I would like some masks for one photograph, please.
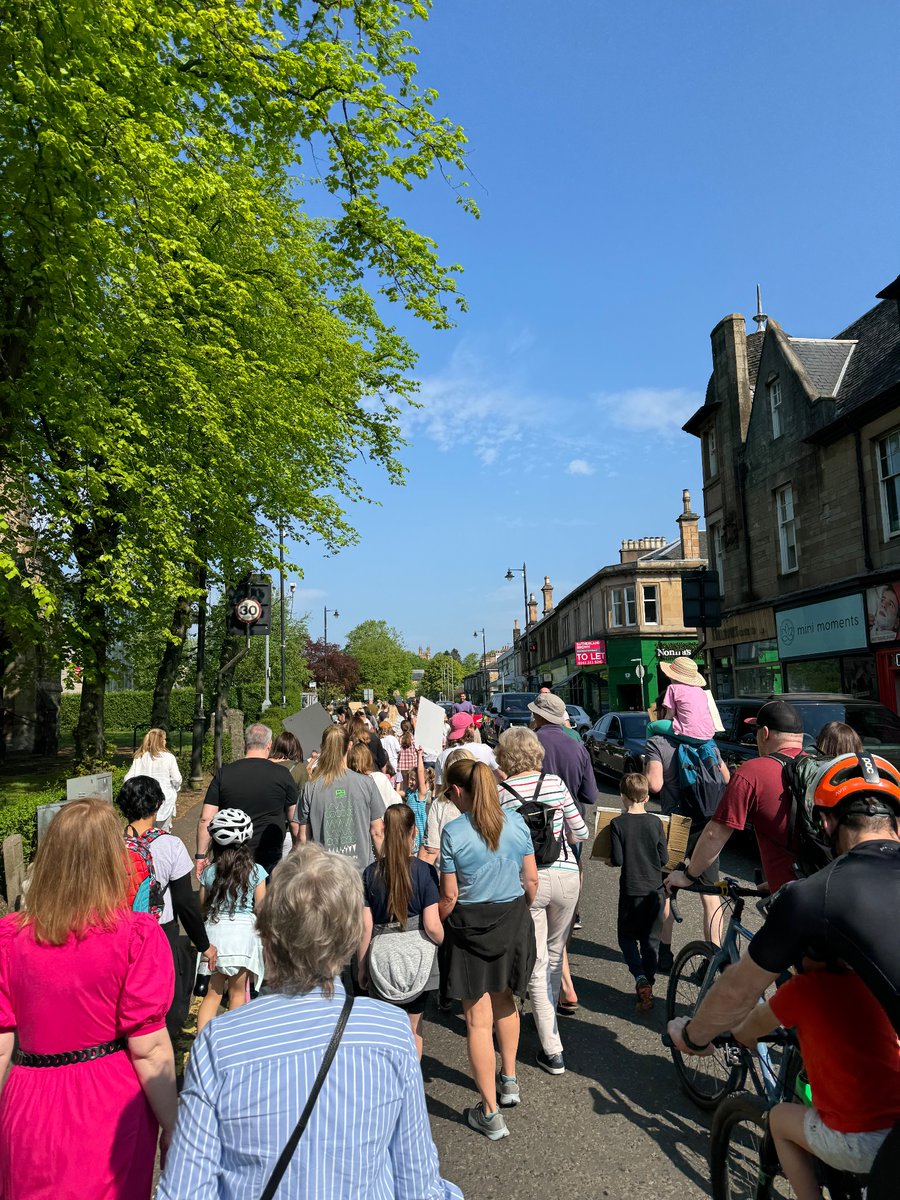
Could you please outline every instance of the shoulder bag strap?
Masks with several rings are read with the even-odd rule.
[[[349,989],[346,994],[345,1001],[321,1065],[298,1123],[285,1146],[261,1195],[259,1200],[273,1200],[283,1176],[304,1132],[341,1040],[353,1005],[354,996]]]
[[[504,789],[517,800],[521,802],[522,798],[507,782],[506,780],[500,781],[500,786]]]
[[[541,771],[532,797],[532,801],[537,801],[539,795],[545,778],[547,773],[546,771]]]

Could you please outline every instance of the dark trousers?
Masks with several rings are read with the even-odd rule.
[[[187,1019],[196,971],[196,953],[188,938],[180,930],[178,919],[160,925],[166,936],[172,951],[175,974],[175,983],[173,1001],[166,1018],[166,1026],[170,1036],[174,1040],[180,1033]]]
[[[663,908],[663,897],[659,890],[643,896],[630,896],[620,893],[617,923],[618,942],[627,966],[635,979],[643,975],[652,983],[655,977]]]

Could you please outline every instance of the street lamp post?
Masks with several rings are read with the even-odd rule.
[[[486,667],[486,643],[485,630],[483,627],[481,631],[475,630],[472,635],[476,638],[481,634],[483,648],[481,664],[482,672],[483,702],[486,707],[489,698],[488,693],[489,690],[488,685]]]
[[[528,645],[527,641],[529,620],[529,613],[526,565],[523,561],[522,567],[509,568],[505,577],[508,581],[512,581],[515,573],[523,574],[524,622],[522,637],[524,644],[522,652],[522,659],[526,690],[527,690],[530,673],[530,665],[528,659]]]
[[[328,652],[327,629],[327,623],[329,612],[335,619],[339,618],[339,612],[336,610],[329,610],[326,605],[324,608],[324,644],[323,681],[323,705],[327,706],[328,700]]]
[[[280,663],[281,705],[282,709],[286,708],[286,632],[285,609],[285,576],[284,527],[283,523],[279,523],[280,616]],[[268,658],[267,660],[267,690],[268,688]],[[268,650],[268,636],[266,642]]]

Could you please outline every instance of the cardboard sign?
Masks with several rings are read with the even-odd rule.
[[[442,707],[423,697],[419,702],[415,732],[415,744],[427,754],[436,755],[440,753],[443,747],[443,731],[445,720],[445,713]]]
[[[653,814],[658,816],[664,827],[669,851],[669,858],[663,870],[668,871],[673,870],[685,858],[691,825],[691,818],[679,815],[665,816],[661,814]],[[597,807],[595,837],[590,858],[609,862],[611,858],[611,835],[609,826],[614,817],[622,815],[623,810],[619,808]]]
[[[302,747],[304,758],[308,758],[312,752],[319,750],[323,733],[332,723],[331,717],[322,705],[315,703],[304,708],[283,721],[283,728],[296,736]]]

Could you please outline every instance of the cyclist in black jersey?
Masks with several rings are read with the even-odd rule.
[[[764,926],[752,940],[744,956],[716,982],[694,1015],[669,1022],[668,1031],[675,1047],[687,1055],[712,1053],[711,1039],[737,1027],[769,985],[813,947],[827,952],[828,957],[843,959],[873,991],[900,1036],[900,942],[896,923],[900,905],[900,773],[883,758],[865,754],[841,756],[816,779],[815,804],[836,857],[831,864],[810,878],[786,884],[774,897]],[[899,1126],[884,1147],[893,1162],[900,1156]],[[889,1157],[887,1153],[879,1156],[879,1169]]]

